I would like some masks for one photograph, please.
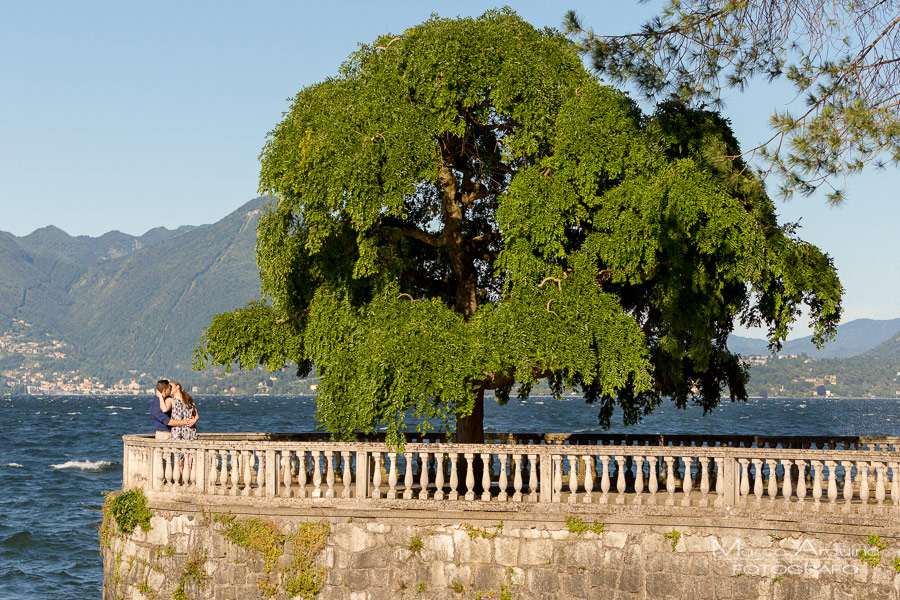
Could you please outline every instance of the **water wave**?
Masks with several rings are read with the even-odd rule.
[[[70,460],[63,463],[48,465],[54,469],[75,469],[85,471],[98,471],[103,470],[117,466],[119,463],[102,460],[98,461],[90,461],[86,460],[82,461],[74,461]]]
[[[127,410],[131,410],[134,408],[132,407],[118,406],[114,406],[110,405],[112,406],[106,406],[103,408],[108,409],[116,409]]]
[[[2,466],[8,467],[12,467],[21,468],[23,467],[23,465],[18,463],[12,462],[8,463]]]

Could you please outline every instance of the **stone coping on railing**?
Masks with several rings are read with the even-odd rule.
[[[379,441],[337,442],[310,439],[310,434],[204,434],[196,441],[158,441],[148,435],[124,435],[123,488],[140,486],[156,498],[227,498],[230,502],[317,503],[355,503],[359,506],[442,510],[452,506],[512,507],[566,505],[586,512],[684,510],[720,515],[733,511],[802,514],[832,514],[894,519],[900,516],[900,454],[883,450],[806,449],[796,439],[780,438],[782,447],[729,446],[732,436],[704,437],[705,445],[675,445],[683,436],[668,436],[669,445],[599,443],[597,434],[579,438],[589,443],[558,443],[546,434],[503,434],[508,443],[462,444],[408,441],[399,452]],[[870,447],[891,448],[897,438],[845,438]]]
[[[581,433],[485,432],[485,442],[496,444],[554,444],[650,446],[711,446],[843,449],[900,449],[900,436],[775,436],[741,435],[671,434],[598,433]],[[253,432],[249,433],[199,433],[199,440],[324,442],[332,441],[329,434],[320,432],[306,433],[272,433]],[[432,433],[404,432],[405,441],[416,443],[447,443],[447,433]],[[387,436],[383,433],[358,434],[356,442],[385,442]],[[149,433],[124,436],[129,439],[154,439]]]

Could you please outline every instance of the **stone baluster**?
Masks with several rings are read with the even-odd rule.
[[[538,487],[538,465],[537,454],[528,454],[529,472],[529,481],[528,485],[529,493],[529,500],[532,502],[538,502],[539,498]]]
[[[554,454],[552,458],[553,479],[552,498],[552,502],[561,502],[561,493],[563,488],[562,475],[562,468],[561,464],[562,460],[562,456],[558,454]]]
[[[837,461],[843,468],[844,473],[843,490],[843,497],[845,501],[846,510],[849,511],[853,496],[853,482],[852,473],[853,461]]]
[[[796,490],[797,498],[797,510],[802,511],[805,507],[805,502],[807,494],[807,486],[806,461],[802,460],[798,460],[794,462],[797,466],[797,486]]]
[[[749,481],[749,459],[737,459],[741,469],[739,490],[740,498],[739,506],[745,507],[749,499],[750,486]]]
[[[513,477],[513,483],[514,493],[512,498],[514,502],[522,502],[523,497],[522,492],[523,479],[522,478],[522,461],[523,455],[517,453],[512,456],[512,465],[514,470]]]
[[[834,510],[836,503],[838,494],[837,490],[836,463],[835,461],[826,461],[825,464],[828,468],[829,472],[828,477],[828,486],[827,490],[829,502],[829,511]]]
[[[708,468],[709,466],[709,457],[702,456],[698,458],[700,469],[700,477],[701,475],[700,488],[701,495],[698,506],[707,507],[709,504],[708,494],[710,489],[709,472]]]
[[[784,471],[782,486],[782,493],[784,510],[790,510],[791,498],[793,492],[792,485],[792,461],[782,459],[781,463]]]
[[[352,451],[348,450],[346,451],[341,451],[340,453],[344,458],[342,474],[342,483],[343,485],[342,498],[350,498],[352,493],[351,487],[352,485]]]
[[[389,487],[386,498],[390,499],[397,499],[398,468],[397,461],[397,452],[388,452],[388,458],[390,462],[390,470],[388,476],[388,483]]]
[[[193,472],[194,458],[194,454],[195,450],[192,448],[183,450],[184,463],[183,472],[183,477],[182,479],[184,487],[193,488],[195,476]]]
[[[719,507],[723,507],[725,503],[724,493],[725,493],[724,487],[725,483],[724,470],[724,459],[721,457],[714,457],[714,462],[716,471],[715,482],[715,488],[716,498],[714,502],[714,506]]]
[[[304,498],[307,496],[307,492],[306,488],[308,476],[308,460],[306,450],[299,450],[295,452],[297,460],[297,481],[298,487],[294,494],[295,497]]]
[[[895,461],[889,463],[891,474],[891,487],[890,496],[893,510],[897,510],[900,509],[900,463]]]
[[[693,457],[689,456],[683,456],[682,459],[684,471],[683,478],[682,477],[683,485],[682,484],[683,496],[681,505],[686,507],[691,505],[691,494],[693,485],[692,476],[692,469]]]
[[[674,506],[675,503],[674,498],[676,487],[673,462],[674,462],[674,457],[670,456],[666,456],[664,459],[666,467],[666,483],[667,497],[665,503],[668,506]]]
[[[878,507],[880,513],[886,496],[885,489],[885,465],[881,462],[877,462],[873,464],[876,471],[876,486],[875,497]]]
[[[311,450],[311,456],[312,468],[313,484],[314,488],[311,495],[312,498],[322,498],[322,493],[321,486],[322,480],[320,452],[319,450]]]
[[[466,479],[466,488],[465,501],[474,501],[475,497],[474,486],[475,482],[474,475],[474,453],[464,453],[464,458],[465,456],[467,466]]]
[[[624,504],[625,502],[626,481],[625,474],[625,462],[626,456],[620,455],[615,458],[617,465],[617,491],[616,504]]]
[[[594,475],[593,457],[589,455],[584,455],[582,458],[584,462],[584,488],[585,492],[582,501],[588,504],[592,502],[593,481]]]
[[[774,506],[778,491],[777,468],[777,460],[768,458],[764,460],[765,468],[768,472],[768,476],[765,482],[765,494],[768,499],[768,504],[770,507]],[[760,473],[762,476],[762,467]]]
[[[414,494],[413,486],[414,480],[414,472],[413,474],[414,467],[413,452],[407,452],[403,454],[405,459],[404,486],[403,499],[412,499]]]
[[[568,503],[573,504],[577,503],[578,477],[578,456],[574,455],[568,455],[569,473],[569,488],[570,494],[568,499]]]
[[[443,489],[444,485],[444,467],[445,461],[443,452],[434,452],[435,470],[435,489],[434,500],[443,500],[445,496]]]
[[[507,454],[498,454],[497,458],[499,465],[499,476],[498,485],[499,487],[498,500],[505,503],[508,499],[508,494],[507,489],[508,485],[507,464]]]
[[[812,494],[814,502],[814,509],[819,511],[821,499],[823,492],[822,469],[822,462],[817,460],[811,460],[811,467],[813,478],[813,484]]]
[[[226,470],[223,468],[219,470],[219,465],[220,455],[218,449],[212,449],[208,451],[209,461],[209,466],[210,470],[208,476],[208,493],[213,494],[221,493],[217,483],[222,483],[221,472]],[[224,457],[222,457],[223,466],[224,468]]]
[[[265,488],[267,479],[266,476],[266,469],[270,466],[266,464],[266,456],[264,451],[257,451],[256,454],[258,462],[257,479],[257,486],[254,491],[254,495],[259,496],[265,496],[266,492]]]
[[[374,460],[373,471],[373,484],[371,493],[371,497],[375,499],[381,499],[382,467],[382,452],[375,450],[372,455]]]
[[[867,461],[857,462],[857,472],[860,478],[859,495],[863,511],[867,507],[869,499],[870,490],[869,483],[869,475],[870,467]]]
[[[174,470],[173,466],[174,460],[174,455],[169,448],[166,448],[163,454],[165,462],[165,466],[163,472],[164,476],[163,480],[164,486],[168,486],[174,482]]]
[[[449,453],[450,461],[450,490],[448,496],[448,500],[457,500],[459,496],[458,487],[458,469],[457,467],[458,453],[452,452]]]
[[[243,450],[241,453],[241,461],[243,468],[243,488],[241,492],[242,496],[247,496],[251,495],[252,491],[253,462],[254,456],[253,452],[248,450]]]
[[[418,497],[421,500],[428,500],[428,491],[429,477],[428,473],[429,463],[429,453],[420,451],[418,454],[419,467],[420,471],[420,489]]]
[[[609,467],[608,462],[612,457],[604,456],[599,457],[601,473],[601,497],[599,501],[600,504],[608,504],[609,499],[608,494],[610,487]]]
[[[481,501],[490,501],[491,497],[490,487],[491,488],[490,476],[492,469],[492,454],[483,453],[481,454],[482,466],[482,488]]]
[[[231,487],[230,491],[230,495],[239,495],[239,490],[240,476],[241,470],[240,465],[239,454],[236,450],[232,450],[229,452],[230,464],[230,468],[229,472],[230,476],[230,483]]]
[[[292,474],[291,469],[291,451],[286,449],[281,451],[281,465],[282,487],[279,494],[283,497],[290,497],[291,493]]]
[[[324,454],[325,477],[326,489],[324,494],[326,498],[333,498],[335,495],[334,484],[335,486],[336,476],[334,462],[334,452],[331,450],[326,450],[322,453]]]
[[[655,505],[657,502],[657,497],[658,485],[659,483],[657,469],[658,457],[654,456],[647,456],[648,464],[648,490],[649,492],[648,505]]]
[[[754,469],[754,496],[756,506],[759,507],[761,503],[763,491],[763,480],[762,459],[750,459]]]
[[[633,460],[635,472],[634,487],[635,495],[632,504],[637,505],[642,504],[643,500],[642,494],[644,489],[644,476],[643,474],[644,456],[634,456]]]

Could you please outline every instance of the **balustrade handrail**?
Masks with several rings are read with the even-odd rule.
[[[568,433],[486,432],[485,443],[530,444],[645,446],[736,447],[776,447],[806,449],[814,445],[818,448],[837,449],[839,445],[846,449],[872,449],[876,446],[900,448],[900,436],[769,436],[745,435],[661,434]],[[332,441],[328,433],[260,433],[198,433],[199,440],[322,442]],[[447,443],[447,435],[442,433],[421,434],[417,432],[405,432],[405,439],[411,443]],[[386,442],[386,434],[382,433],[358,434],[356,442]],[[132,434],[123,436],[127,439],[154,439],[152,434]]]
[[[124,435],[123,488],[140,485],[152,494],[195,494],[292,499],[303,502],[327,499],[379,505],[384,500],[570,503],[599,510],[605,505],[667,505],[709,510],[767,508],[780,510],[839,511],[868,516],[882,515],[900,519],[900,453],[889,450],[900,438],[879,437],[853,438],[856,449],[804,448],[803,444],[839,438],[776,438],[783,447],[729,445],[735,436],[704,436],[705,445],[682,444],[688,436],[667,436],[665,445],[597,443],[622,438],[613,434],[578,434],[577,439],[565,434],[507,434],[486,436],[488,440],[502,443],[468,444],[408,440],[402,449],[388,448],[383,441],[334,442],[319,434],[241,434],[201,434],[196,441],[159,441],[148,435]]]

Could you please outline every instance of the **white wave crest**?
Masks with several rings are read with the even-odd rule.
[[[19,468],[23,467],[23,465],[13,462],[11,462],[6,464],[3,466],[10,467],[15,467]]]
[[[103,408],[110,409],[133,410],[133,407],[115,406],[110,405],[112,406],[107,406]]]
[[[54,469],[75,469],[85,471],[98,471],[113,466],[115,463],[103,460],[97,461],[90,461],[86,460],[82,461],[74,461],[70,460],[63,463],[48,465]]]

